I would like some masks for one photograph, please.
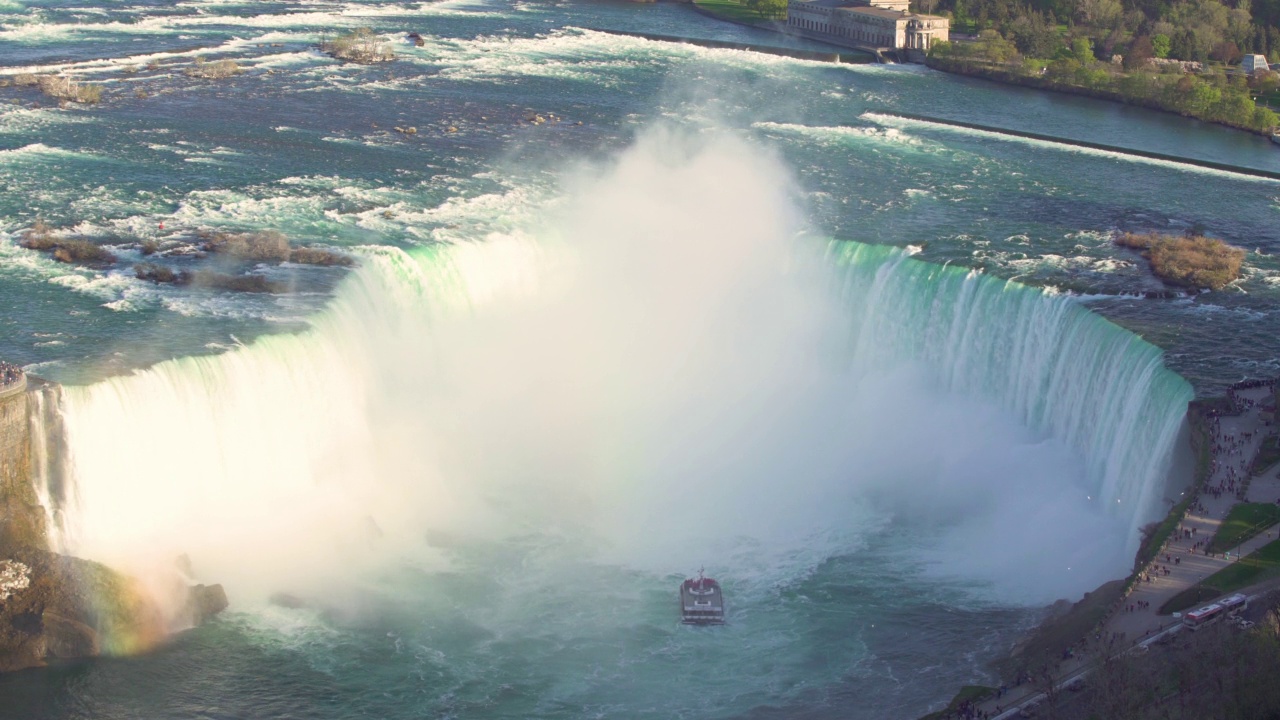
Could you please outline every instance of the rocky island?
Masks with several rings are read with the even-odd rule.
[[[1245,251],[1216,239],[1193,234],[1174,236],[1152,232],[1143,234],[1123,233],[1114,238],[1117,245],[1139,251],[1150,263],[1153,273],[1166,283],[1186,288],[1220,290],[1239,278]]]

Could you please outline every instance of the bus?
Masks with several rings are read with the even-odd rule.
[[[1233,616],[1237,614],[1248,607],[1248,597],[1239,593],[1237,593],[1217,602],[1223,606],[1226,615]]]
[[[1226,615],[1225,607],[1217,603],[1211,604],[1186,613],[1183,618],[1183,623],[1186,628],[1194,631]]]

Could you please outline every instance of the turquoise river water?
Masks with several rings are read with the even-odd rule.
[[[0,87],[0,356],[66,386],[59,410],[66,443],[52,502],[58,547],[124,568],[162,589],[182,553],[200,580],[226,585],[230,610],[152,652],[0,676],[0,718],[915,718],[945,703],[959,685],[994,681],[988,663],[1009,649],[1049,604],[1128,573],[1140,529],[1179,492],[1167,482],[1187,401],[1241,379],[1280,373],[1280,183],[1251,175],[1070,146],[1071,139],[1280,172],[1280,149],[1265,139],[1147,110],[999,86],[903,65],[841,65],[624,37],[604,29],[825,49],[705,18],[684,5],[500,0],[425,2],[0,0],[0,80],[46,71],[104,85],[102,104],[61,108],[29,87]],[[1114,230],[1202,231],[1248,249],[1242,279],[1219,293],[1168,293],[1137,255],[1111,244]],[[196,231],[282,231],[292,242],[350,253],[355,269],[217,260],[196,253]],[[146,259],[171,268],[264,274],[290,290],[268,295],[149,283],[133,275],[148,240],[161,249]],[[680,626],[674,590],[701,566],[725,584],[730,622],[719,629]],[[69,266],[19,244],[35,220],[109,246],[119,261],[107,267]],[[395,48],[391,64],[345,65],[316,51],[318,40],[371,26]],[[187,76],[197,60],[235,59],[244,73],[217,81]],[[1061,144],[962,129],[948,120],[1056,136]]]

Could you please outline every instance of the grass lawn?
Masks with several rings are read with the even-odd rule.
[[[1215,535],[1209,547],[1210,552],[1224,552],[1253,537],[1266,528],[1280,522],[1280,505],[1273,503],[1240,503],[1233,507]]]
[[[1272,436],[1264,440],[1254,461],[1251,471],[1253,475],[1259,475],[1276,463],[1280,461],[1280,437]]]
[[[1160,608],[1159,614],[1167,614],[1193,607],[1213,598],[1280,575],[1280,540],[1276,540],[1248,556],[1207,578],[1199,584],[1173,597]]]
[[[761,22],[768,19],[755,12],[736,0],[694,0],[697,6],[709,12],[727,19],[747,23]]]

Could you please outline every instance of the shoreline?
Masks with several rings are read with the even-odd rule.
[[[927,54],[923,63],[926,67],[940,72],[983,80],[994,83],[1091,98],[1161,112],[1195,120],[1219,127],[1229,128],[1272,140],[1280,148],[1280,134],[1274,131],[1257,129],[1216,120],[1202,118],[1166,107],[1158,102],[1145,98],[1128,96],[1117,92],[1056,83],[1035,78],[1022,76],[992,68],[983,68],[960,62],[950,62]],[[701,6],[694,0],[689,0],[688,4],[698,13],[707,17],[737,25],[775,32],[784,36],[821,41],[788,31],[785,24],[774,21],[749,22],[726,16]],[[855,48],[847,48],[853,52],[866,53]]]
[[[931,69],[955,75],[974,78],[994,83],[1091,98],[1171,114],[1216,126],[1231,129],[1266,138],[1276,138],[1275,132],[1198,117],[1165,106],[1151,99],[1125,95],[1118,92],[1057,83],[1039,78],[1023,76],[990,67],[983,67],[961,62],[953,62],[929,55],[924,64]]]

